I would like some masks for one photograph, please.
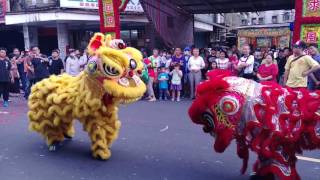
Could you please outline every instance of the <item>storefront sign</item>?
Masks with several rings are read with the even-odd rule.
[[[60,0],[60,5],[61,7],[70,8],[76,8],[93,9],[98,9],[98,0]],[[143,9],[139,1],[140,0],[130,0],[127,5],[125,11],[130,12],[143,12]]]
[[[303,0],[303,17],[320,17],[320,0]]]
[[[319,40],[320,34],[320,24],[312,24],[307,25],[302,25],[301,32],[301,36],[304,41],[308,43],[316,43],[320,45],[320,38]]]
[[[290,29],[288,28],[260,28],[258,29],[251,29],[239,30],[238,32],[238,36],[247,37],[274,37],[285,36],[290,35]]]
[[[290,31],[289,27],[287,28],[267,28],[247,29],[243,29],[238,31],[238,46],[240,47],[244,44],[251,44],[255,47],[262,47],[260,48],[270,47],[274,45],[281,48],[288,47],[289,47],[290,41]]]
[[[77,8],[94,9],[98,9],[98,0],[60,0],[60,5],[61,7],[70,8]]]

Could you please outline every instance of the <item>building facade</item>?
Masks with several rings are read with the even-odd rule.
[[[276,11],[272,11],[256,12],[242,13],[240,14],[241,22],[239,22],[238,26],[266,25],[279,24],[284,24],[294,22],[295,12],[294,10],[274,10]]]
[[[11,29],[15,29],[18,37],[22,35],[24,49],[28,49],[32,46],[39,46],[44,54],[50,54],[51,50],[58,48],[60,49],[62,58],[67,54],[66,50],[70,47],[81,49],[84,49],[93,33],[99,31],[98,0],[23,0],[17,0],[15,1],[10,1],[10,8],[5,17],[5,27]],[[143,14],[143,10],[138,0],[132,0],[128,5],[127,9],[121,16],[121,26],[123,26],[122,36],[128,43],[137,47],[141,46],[145,46],[143,39],[149,39],[148,34],[146,29],[148,21]],[[21,44],[15,46],[21,48]]]
[[[263,48],[268,48],[272,47],[279,48],[289,47],[291,43],[292,31],[293,31],[292,27],[292,23],[294,20],[295,10],[279,10],[275,11],[268,11],[252,13],[240,13],[241,20],[237,28],[238,34],[238,46],[240,47],[244,44],[249,44],[254,47]]]

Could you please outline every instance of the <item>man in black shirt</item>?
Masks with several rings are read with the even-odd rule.
[[[216,62],[217,56],[216,55],[217,49],[213,48],[212,47],[210,54],[207,58],[208,68],[208,70],[211,70],[212,68],[212,64],[215,60]]]
[[[41,54],[40,51],[40,49],[36,46],[32,48],[33,53],[31,58],[31,62],[33,66],[34,70],[35,80],[35,82],[38,82],[44,79],[49,77],[50,74],[48,69],[49,61],[46,56]]]
[[[53,50],[52,53],[52,55],[49,59],[49,69],[50,75],[59,75],[63,73],[64,72],[64,68],[63,61],[59,58],[59,54],[58,50]]]
[[[276,58],[278,66],[278,77],[277,79],[279,84],[283,84],[282,81],[283,81],[283,77],[285,70],[285,66],[287,61],[287,57],[285,55],[284,50],[280,49],[282,50],[279,50],[278,57]]]
[[[19,74],[20,79],[22,86],[22,90],[25,91],[26,89],[26,74],[24,70],[24,59],[25,61],[24,55],[24,51],[19,52],[21,51],[17,48],[14,48],[13,51],[13,58],[10,60],[15,61],[16,61]]]
[[[13,82],[14,80],[10,70],[11,70],[11,64],[9,60],[6,55],[6,49],[2,48],[0,48],[0,95],[2,95],[4,100],[3,105],[4,107],[8,107],[9,93],[10,82]]]

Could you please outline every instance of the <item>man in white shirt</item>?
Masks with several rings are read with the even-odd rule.
[[[250,47],[249,45],[245,45],[242,47],[242,51],[243,55],[239,60],[237,67],[237,70],[240,72],[239,75],[240,76],[244,78],[250,79],[254,79],[254,72],[253,74],[254,66],[254,56],[250,55]]]
[[[201,76],[202,78],[201,72],[201,68],[202,70],[205,66],[205,63],[202,57],[200,56],[199,55],[199,50],[198,48],[194,48],[192,52],[193,56],[191,56],[188,62],[189,73],[190,91],[190,96],[193,100],[195,97],[195,90],[197,86],[201,81]]]
[[[70,53],[70,54],[66,61],[66,73],[72,76],[77,76],[81,71],[81,67],[83,64],[76,55],[75,50],[72,50]]]

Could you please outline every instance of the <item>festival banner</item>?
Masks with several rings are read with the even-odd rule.
[[[120,38],[120,27],[119,8],[119,3],[118,5],[117,1],[111,0],[99,0],[99,4],[100,22],[100,26],[101,32],[110,34],[115,38]]]
[[[305,24],[307,25],[302,25],[301,30],[301,36],[300,36],[305,42],[309,44],[313,43],[317,43],[320,47],[320,24]]]
[[[301,16],[306,17],[320,17],[320,0],[303,0],[303,15]]]

